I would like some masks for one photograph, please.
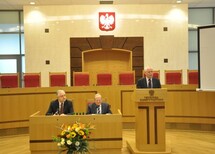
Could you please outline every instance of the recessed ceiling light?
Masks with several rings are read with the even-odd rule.
[[[31,1],[33,2],[30,2],[30,5],[35,5],[35,2]]]
[[[182,0],[176,0],[176,3],[182,3]]]

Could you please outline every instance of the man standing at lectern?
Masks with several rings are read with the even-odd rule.
[[[67,100],[65,91],[63,90],[58,90],[57,93],[57,99],[51,102],[48,110],[46,114],[47,115],[63,115],[67,114],[70,115],[74,113],[73,105],[72,101],[68,100]]]
[[[95,102],[91,104],[88,104],[87,113],[85,114],[110,114],[112,113],[110,109],[110,105],[108,103],[102,102],[102,98],[101,94],[97,93],[96,95],[95,93]]]
[[[161,88],[160,80],[156,78],[153,77],[153,69],[150,67],[146,67],[144,71],[145,77],[142,78],[138,80],[136,87],[137,88]]]

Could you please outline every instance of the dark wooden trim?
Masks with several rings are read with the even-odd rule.
[[[25,119],[23,120],[19,120],[5,121],[0,121],[0,124],[8,123],[12,123],[23,122],[29,122],[29,119]]]
[[[158,109],[165,109],[165,107],[163,106],[155,106],[154,109],[154,128],[155,140],[155,144],[158,144],[158,139],[159,135],[158,137],[157,123],[158,123],[157,116],[158,114],[157,113]]]
[[[185,116],[181,115],[175,116],[176,115],[172,116],[174,115],[169,115],[164,117],[169,118],[167,117],[172,118],[170,117],[175,118],[195,118],[208,119],[214,119],[215,117],[205,116]]]
[[[150,144],[150,122],[149,111],[149,107],[142,106],[138,106],[138,109],[145,109],[146,111],[147,116],[146,114],[147,120],[147,144]]]
[[[86,140],[90,141],[121,141],[124,139],[120,138],[91,138]],[[52,140],[29,140],[29,143],[40,143],[51,142],[55,142]]]

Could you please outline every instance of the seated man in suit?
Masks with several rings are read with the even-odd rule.
[[[145,77],[142,78],[137,81],[136,89],[137,88],[161,88],[160,80],[156,78],[153,77],[153,69],[150,67],[146,67],[144,71]]]
[[[108,103],[102,102],[102,97],[98,92],[95,96],[95,102],[91,104],[88,104],[87,113],[85,114],[112,114],[111,110],[110,109],[110,105]]]
[[[58,90],[57,93],[57,99],[51,102],[48,110],[46,114],[47,115],[63,115],[67,114],[72,115],[74,112],[73,105],[72,101],[68,100],[67,100],[65,91],[63,90]]]

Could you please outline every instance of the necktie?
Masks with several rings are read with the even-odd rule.
[[[148,88],[151,88],[151,79],[148,79]]]
[[[100,105],[97,109],[97,114],[101,114],[100,107]]]
[[[60,114],[64,113],[64,103],[61,103],[60,112]]]

